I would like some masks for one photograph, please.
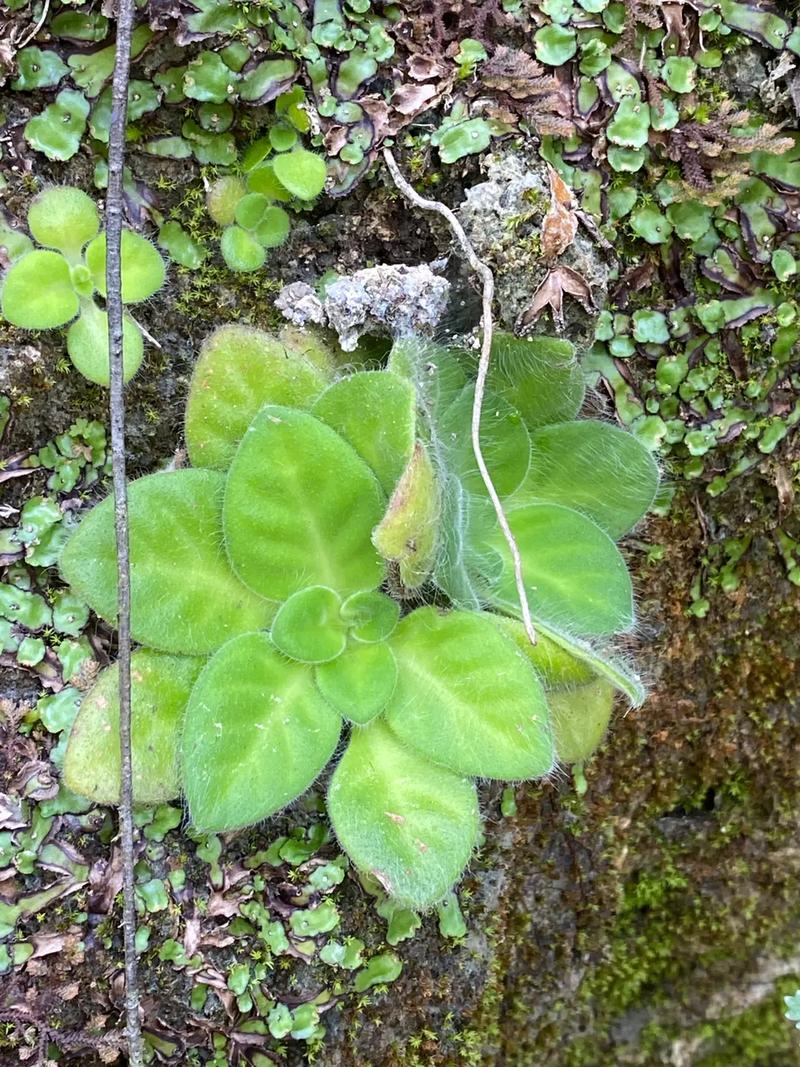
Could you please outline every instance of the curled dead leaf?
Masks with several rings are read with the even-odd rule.
[[[576,271],[562,264],[549,271],[536,291],[530,303],[520,315],[517,324],[518,331],[523,333],[531,327],[546,306],[550,308],[556,328],[560,330],[564,327],[563,310],[563,298],[566,293],[576,298],[589,313],[596,308],[588,282]]]
[[[574,239],[577,231],[578,221],[575,211],[576,203],[573,193],[553,167],[547,163],[550,187],[550,205],[542,224],[542,251],[546,261],[553,261],[567,249]]]

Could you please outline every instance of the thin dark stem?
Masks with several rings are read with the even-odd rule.
[[[130,580],[123,375],[123,307],[121,293],[121,249],[124,155],[130,56],[130,42],[135,0],[118,0],[116,54],[112,88],[112,107],[108,155],[108,182],[106,202],[106,228],[107,250],[106,278],[110,367],[110,412],[118,583],[119,683],[121,771],[120,824],[123,865],[123,933],[124,937],[126,1030],[129,1064],[133,1067],[141,1067],[143,1060],[135,941],[136,917],[134,890],[134,852],[132,802],[130,635]]]

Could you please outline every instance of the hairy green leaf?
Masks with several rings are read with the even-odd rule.
[[[324,663],[341,655],[346,645],[346,627],[340,615],[341,599],[333,590],[322,586],[311,586],[294,593],[279,609],[272,625],[271,634],[273,642],[280,651],[294,660],[306,663]]]
[[[364,591],[350,595],[341,607],[341,618],[350,629],[351,636],[357,641],[365,643],[375,643],[387,639],[395,628],[399,619],[400,609],[396,601],[378,591]]]
[[[493,391],[512,405],[521,415],[529,429],[574,418],[582,406],[585,390],[583,371],[575,357],[574,348],[568,341],[559,338],[541,337],[521,339],[506,333],[499,332],[494,335],[488,384]]]
[[[224,476],[214,471],[187,469],[151,475],[132,482],[129,488],[132,615],[131,630],[135,640],[163,651],[196,654],[210,653],[237,634],[268,627],[276,608],[241,584],[229,566],[222,545],[221,514]],[[91,510],[66,544],[59,563],[64,580],[102,617],[114,624],[117,611],[116,553],[112,496]]]
[[[567,632],[587,636],[601,636],[629,630],[634,622],[631,581],[621,554],[609,536],[593,522],[578,512],[556,504],[527,504],[508,510],[508,520],[517,542],[522,560],[524,578],[532,615]],[[494,549],[502,561],[502,570],[497,578],[487,575],[488,598],[492,604],[519,618],[520,610],[510,552],[501,531],[495,526],[487,540],[487,547]]]
[[[586,670],[609,681],[613,687],[626,695],[632,706],[639,707],[646,699],[647,691],[638,674],[620,656],[615,650],[599,647],[571,634],[566,633],[555,626],[536,619],[536,636],[543,637],[582,664]],[[551,675],[554,685],[567,683],[557,681],[560,673],[572,684],[583,680],[578,668],[573,669],[562,666],[553,666]],[[523,650],[532,648],[521,623],[511,619],[503,621],[519,626],[516,642]],[[530,657],[537,668],[542,670],[546,685],[550,684],[547,669],[538,667],[535,657]],[[552,658],[551,665],[559,662]]]
[[[28,226],[32,235],[39,244],[57,250],[76,258],[84,246],[99,232],[99,215],[95,202],[81,189],[65,186],[56,186],[45,190],[34,199],[28,211]]]
[[[286,241],[290,232],[291,222],[289,215],[280,207],[274,205],[267,208],[264,212],[254,231],[256,237],[261,245],[266,248],[277,247]]]
[[[630,433],[598,420],[580,420],[552,425],[536,430],[531,439],[532,449],[530,471],[514,501],[541,499],[583,512],[615,539],[633,527],[652,505],[658,486],[658,468],[650,452]]]
[[[277,155],[271,163],[275,175],[284,187],[294,196],[303,200],[312,200],[323,191],[327,173],[325,160],[320,156],[301,148],[297,148],[291,151]]]
[[[572,688],[565,688],[548,693],[548,703],[550,708],[557,756],[562,763],[577,763],[589,758],[600,745],[605,735],[613,708],[614,689],[606,679],[597,679],[587,684]]]
[[[205,661],[196,657],[174,656],[139,649],[131,658],[133,797],[136,804],[156,804],[170,800],[179,794],[178,743],[184,711],[192,689]],[[101,673],[95,685],[84,698],[70,733],[64,764],[64,779],[68,789],[97,803],[114,804],[119,803],[120,785],[119,692],[119,672],[116,664]]]
[[[482,453],[498,494],[502,497],[512,494],[523,481],[528,471],[530,460],[530,441],[527,429],[518,411],[503,399],[487,392],[482,409],[480,439]],[[486,493],[485,485],[478,469],[472,446],[471,427],[475,385],[469,384],[443,414],[435,432],[444,447],[448,469],[456,474],[469,492],[483,497]]]
[[[366,727],[354,728],[348,747],[334,773],[328,791],[328,809],[338,840],[357,867],[375,877],[390,896],[403,906],[426,910],[444,897],[461,875],[476,843],[480,825],[476,789],[471,781],[432,763],[404,747],[379,719]]]
[[[525,779],[547,775],[555,764],[546,700],[540,680],[518,648],[488,618],[480,614],[457,611],[443,614],[431,606],[419,609],[403,619],[389,642],[398,662],[398,683],[386,713],[388,723],[401,740],[436,762],[462,773],[490,778]]]
[[[433,576],[436,583],[448,596],[455,606],[477,611],[486,599],[485,586],[488,581],[497,582],[503,569],[503,562],[497,551],[485,543],[495,522],[493,509],[487,499],[469,493],[458,476],[444,468],[439,474],[441,482],[441,500],[440,537]]]
[[[198,829],[209,831],[230,830],[255,823],[284,807],[309,787],[331,757],[339,737],[342,719],[319,694],[309,667],[288,661],[275,649],[266,634],[251,633],[232,639],[210,660],[197,681],[187,706],[182,742],[182,774],[191,820]]]
[[[517,620],[495,615],[489,615],[501,630],[512,638],[540,675],[545,686],[557,756],[562,762],[576,762],[588,757],[601,741],[611,713],[615,688],[625,692],[633,703],[641,703],[644,695],[638,680],[612,658],[603,659],[594,649],[588,657],[586,650],[576,643],[567,649],[551,635],[538,630],[536,646],[531,644],[523,624]]]
[[[79,298],[72,287],[69,266],[63,256],[53,251],[31,250],[15,262],[6,275],[2,290],[2,312],[7,321],[16,326],[33,330],[50,329],[64,325],[77,315],[79,308]]]
[[[313,413],[347,440],[373,470],[387,495],[391,494],[412,455],[415,439],[415,391],[410,382],[388,371],[365,371],[350,375],[329,386],[313,406]]]
[[[483,613],[483,617],[490,619],[505,634],[510,637],[530,661],[541,678],[547,691],[553,688],[585,684],[595,678],[595,673],[582,661],[576,658],[549,637],[539,633],[535,646],[531,643],[523,623],[516,619],[490,613]]]
[[[307,585],[324,585],[343,595],[379,586],[383,576],[383,565],[369,538],[384,510],[381,488],[371,471],[346,441],[314,416],[284,407],[267,406],[257,415],[243,439],[230,468],[224,504],[224,524],[229,554],[235,571],[248,586],[270,599],[283,600]]]
[[[392,347],[388,362],[388,370],[411,381],[417,393],[420,408],[428,421],[435,422],[445,410],[457,400],[466,385],[466,374],[453,349],[434,344],[415,336],[399,338]]]
[[[261,220],[265,211],[269,206],[269,200],[260,193],[250,193],[243,196],[235,206],[234,215],[235,222],[244,229],[251,230],[255,228]]]
[[[123,229],[121,241],[121,259],[122,299],[124,303],[136,303],[147,299],[160,289],[165,279],[165,264],[156,247],[143,237],[130,230]],[[90,271],[96,288],[102,296],[106,297],[106,236],[102,233],[87,246],[85,254],[86,264]]]
[[[108,314],[92,301],[83,301],[79,318],[67,330],[67,351],[74,365],[84,377],[93,382],[107,387],[110,383],[110,370],[108,340]],[[136,374],[143,360],[144,350],[142,334],[137,324],[126,313],[123,318],[123,376],[126,383]]]
[[[216,330],[205,342],[195,368],[187,401],[185,430],[188,454],[193,465],[224,470],[229,467],[238,445],[248,426],[261,407],[269,403],[301,408],[307,408],[327,384],[322,373],[292,348],[266,333],[239,325],[226,325]]]
[[[337,659],[319,666],[315,672],[316,682],[325,699],[342,715],[354,723],[363,724],[367,723],[385,708],[395,688],[397,676],[397,666],[391,650],[386,643],[352,645]]]
[[[397,562],[401,580],[406,588],[413,591],[420,587],[431,573],[435,559],[439,525],[440,500],[436,476],[427,451],[422,443],[418,441],[410,460],[390,499],[387,511],[373,533],[373,543],[383,557]]]

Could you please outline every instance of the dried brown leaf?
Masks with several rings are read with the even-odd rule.
[[[550,186],[550,206],[543,220],[541,238],[543,255],[546,261],[550,262],[562,254],[574,239],[577,231],[578,221],[575,211],[576,202],[572,192],[552,166],[547,163]]]
[[[444,77],[448,71],[444,64],[435,56],[419,54],[413,54],[407,62],[407,70],[409,77],[416,81],[426,81]]]
[[[89,880],[91,888],[88,905],[90,912],[97,914],[104,915],[109,913],[115,898],[122,888],[122,861],[119,849],[115,847],[110,860],[98,859],[93,865],[90,871]]]
[[[530,328],[545,308],[550,308],[554,323],[558,329],[562,329],[564,324],[563,313],[563,299],[565,293],[577,298],[587,311],[591,311],[595,307],[590,288],[585,279],[576,271],[562,264],[549,271],[536,291],[529,305],[520,315],[517,326],[519,331],[523,332]]]
[[[437,86],[430,84],[415,84],[407,83],[396,87],[390,101],[391,107],[405,117],[413,117],[428,109],[432,101],[438,94]]]

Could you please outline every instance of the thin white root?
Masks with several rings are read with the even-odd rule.
[[[511,554],[514,566],[515,581],[524,627],[531,644],[535,645],[537,641],[524,582],[522,562],[517,543],[509,524],[500,499],[485,462],[480,443],[480,423],[487,377],[490,363],[493,332],[492,308],[494,293],[494,279],[491,269],[478,257],[454,212],[441,202],[421,197],[403,176],[391,151],[384,147],[382,154],[395,185],[403,196],[411,203],[422,210],[433,212],[444,218],[450,227],[470,266],[482,281],[482,340],[472,413],[471,438],[474,456]]]
[[[45,0],[42,12],[36,23],[24,38],[15,44],[15,50],[20,50],[27,45],[30,41],[34,39],[43,26],[48,15],[50,0]]]

